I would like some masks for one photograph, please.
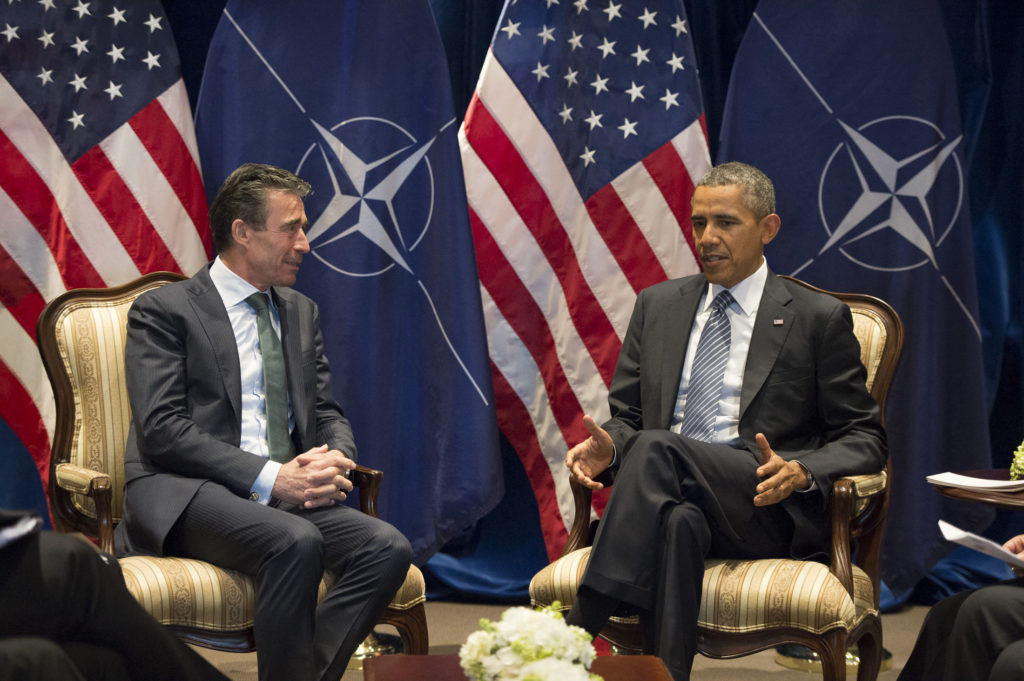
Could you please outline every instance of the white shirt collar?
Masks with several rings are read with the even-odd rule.
[[[210,268],[210,276],[226,308],[229,309],[242,302],[253,293],[258,292],[257,288],[240,277],[224,264],[218,255]]]
[[[756,271],[731,288],[729,290],[743,314],[750,316],[757,312],[767,279],[768,273],[767,259],[762,258],[762,262]],[[711,284],[701,306],[701,311],[707,310],[711,305],[716,295],[726,288],[718,284]]]

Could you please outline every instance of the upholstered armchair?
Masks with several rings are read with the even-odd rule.
[[[145,291],[184,277],[160,271],[115,288],[71,290],[53,300],[43,311],[37,325],[37,343],[55,395],[56,421],[50,464],[49,491],[52,515],[57,530],[81,532],[94,540],[102,550],[113,553],[113,529],[120,520],[123,497],[123,455],[131,417],[125,382],[124,359],[127,313],[133,301]],[[192,644],[228,651],[253,651],[254,586],[249,576],[193,559],[134,556],[119,560],[129,592],[157,619]],[[424,580],[418,568],[412,565],[405,581],[379,620],[398,629],[406,653],[425,655],[428,651]],[[378,492],[384,473],[359,465],[352,476],[362,511],[376,517]]]
[[[879,561],[890,491],[890,462],[885,469],[875,474],[840,479],[834,482],[830,507],[832,535],[830,563],[781,559],[706,561],[701,606],[698,619],[698,651],[711,658],[735,658],[789,642],[805,645],[819,655],[825,680],[840,681],[846,678],[845,654],[849,645],[859,645],[858,681],[872,681],[878,674],[883,647],[879,608]],[[883,411],[902,346],[903,326],[896,312],[885,302],[867,295],[831,293],[850,307],[856,336],[861,346],[861,360],[867,370],[867,387]],[[572,480],[575,516],[562,556],[535,576],[530,585],[531,602],[540,607],[558,600],[567,611],[572,605],[589,557],[591,530],[591,491]],[[640,627],[636,616],[628,618],[613,617],[600,634],[620,653],[640,653],[642,646]],[[800,285],[820,290],[794,279]]]

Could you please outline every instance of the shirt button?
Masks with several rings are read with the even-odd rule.
[[[250,501],[259,501],[259,493],[254,491],[250,493],[249,498]]]

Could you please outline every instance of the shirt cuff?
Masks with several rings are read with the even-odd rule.
[[[263,505],[267,505],[271,499],[272,491],[282,464],[278,462],[268,460],[255,481],[250,491],[249,499]]]
[[[809,492],[813,491],[817,489],[817,484],[812,474],[808,468],[801,462],[797,460],[793,460],[805,471],[807,477],[810,482],[809,486],[803,489],[795,490],[796,492],[803,493]]]

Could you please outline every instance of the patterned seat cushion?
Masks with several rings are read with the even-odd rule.
[[[137,601],[162,624],[220,632],[241,631],[253,626],[255,595],[252,580],[242,573],[217,567],[201,561],[188,559],[135,556],[121,559],[120,563],[128,590]],[[425,601],[425,584],[421,571],[415,566],[410,566],[406,579],[389,605],[392,609],[407,610]],[[319,596],[323,597],[327,585],[321,583]]]
[[[699,624],[703,629],[740,633],[784,627],[792,627],[818,634],[835,628],[852,629],[868,614],[876,614],[871,579],[857,566],[853,567],[855,598],[851,599],[845,589],[825,565],[815,562],[784,559],[763,559],[759,560],[706,560]],[[531,602],[536,606],[545,606],[558,599],[563,610],[568,610],[574,602],[577,589],[589,558],[590,548],[583,548],[564,556],[546,567],[533,578],[530,585]]]

